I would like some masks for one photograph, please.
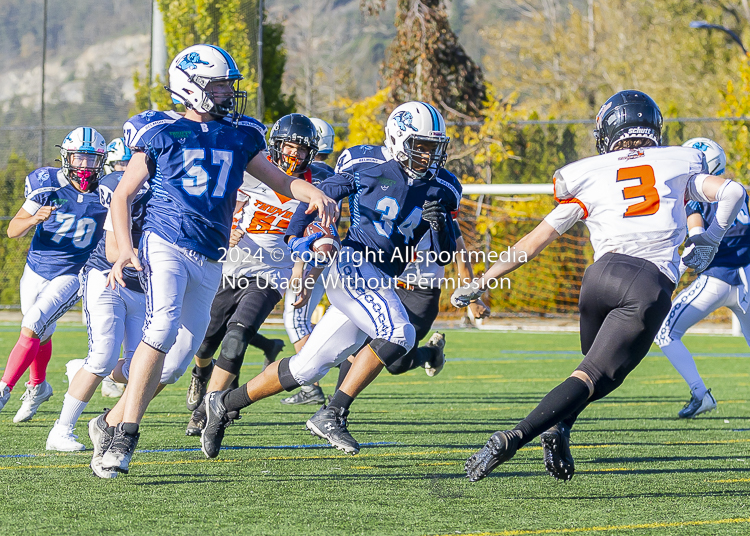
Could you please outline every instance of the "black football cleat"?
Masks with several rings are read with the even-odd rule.
[[[511,459],[517,451],[520,440],[520,433],[514,431],[499,431],[492,435],[485,446],[467,460],[465,464],[465,470],[470,481],[473,482],[479,481],[487,476],[499,465]]]
[[[186,429],[186,436],[200,436],[203,428],[206,422],[206,415],[205,410],[202,404],[195,409],[192,414],[189,422]]]
[[[306,423],[307,429],[314,435],[326,440],[333,446],[340,450],[353,455],[358,453],[360,449],[359,443],[352,437],[347,428],[347,418],[349,411],[343,408],[334,409],[330,409],[326,406],[322,406]]]
[[[206,421],[201,436],[201,447],[204,454],[209,458],[215,458],[219,453],[226,428],[231,422],[227,415],[227,411],[223,403],[223,398],[228,391],[215,391],[208,394],[205,399]]]
[[[543,449],[543,455],[546,471],[557,480],[568,481],[572,479],[575,471],[575,465],[570,450],[570,428],[562,422],[560,422],[541,434],[540,438]]]
[[[200,377],[196,372],[197,367],[195,366],[191,375],[191,380],[187,391],[186,402],[187,409],[194,412],[202,402],[206,394],[209,379]]]

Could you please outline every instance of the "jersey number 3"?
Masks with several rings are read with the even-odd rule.
[[[628,207],[623,216],[628,217],[646,216],[655,214],[658,210],[660,205],[660,200],[658,192],[655,187],[655,175],[652,167],[648,165],[639,166],[619,169],[617,175],[617,181],[633,180],[638,179],[639,184],[631,186],[624,187],[623,192],[623,199],[628,200],[642,198],[643,200]]]

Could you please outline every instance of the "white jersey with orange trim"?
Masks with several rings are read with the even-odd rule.
[[[683,243],[686,232],[686,216],[685,205],[688,199],[707,201],[702,190],[702,183],[706,176],[707,168],[704,154],[699,150],[683,147],[653,147],[638,149],[617,151],[584,159],[559,169],[554,176],[555,198],[560,204],[544,219],[562,235],[578,220],[584,220],[589,230],[595,261],[607,253],[618,253],[644,259],[653,263],[675,283],[679,278],[679,246]]]
[[[283,196],[246,172],[244,181],[238,192],[238,202],[245,202],[244,208],[235,215],[235,223],[246,231],[236,246],[228,250],[223,267],[223,275],[253,277],[257,276],[267,279],[270,283],[274,281],[287,283],[291,275],[293,263],[290,250],[284,240],[287,226],[299,203],[296,199]]]

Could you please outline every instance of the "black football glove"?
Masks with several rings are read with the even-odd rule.
[[[445,207],[438,201],[428,201],[423,204],[422,219],[428,222],[433,230],[437,232],[441,232],[445,229],[447,222],[447,213]]]

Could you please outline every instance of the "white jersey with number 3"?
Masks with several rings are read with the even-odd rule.
[[[707,201],[702,192],[702,182],[707,171],[704,153],[697,149],[682,147],[654,147],[619,151],[584,159],[561,168],[555,174],[555,199],[561,204],[544,219],[562,235],[578,220],[584,220],[589,230],[595,261],[607,253],[618,253],[644,259],[653,263],[675,283],[679,277],[679,247],[684,240],[686,232],[686,199]]]

